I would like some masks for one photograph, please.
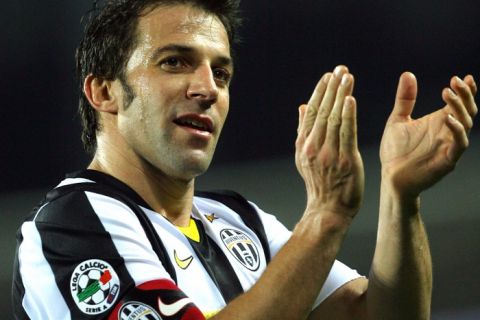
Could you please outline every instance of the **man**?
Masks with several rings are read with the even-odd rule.
[[[291,234],[270,215],[233,193],[194,194],[194,179],[208,168],[229,107],[229,85],[233,70],[230,45],[234,37],[236,1],[139,1],[111,1],[90,24],[78,51],[78,63],[82,86],[81,111],[84,123],[84,141],[95,154],[87,170],[69,176],[54,189],[21,227],[13,292],[16,317],[36,319],[102,318],[117,319],[369,319],[428,319],[432,284],[429,248],[419,211],[419,194],[450,172],[468,144],[467,136],[477,110],[473,97],[477,90],[473,77],[454,78],[442,94],[445,107],[420,119],[411,120],[417,89],[413,74],[405,73],[400,78],[395,105],[387,123],[381,145],[382,176],[378,238],[369,281],[335,259],[345,234],[361,203],[363,195],[363,164],[357,147],[356,126],[356,102],[352,95],[354,79],[345,66],[339,66],[322,77],[307,104],[300,107],[295,163],[306,185],[307,203],[302,217]]]

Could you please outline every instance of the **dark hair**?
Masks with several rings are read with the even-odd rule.
[[[92,155],[95,151],[97,146],[96,134],[101,128],[98,121],[98,114],[90,105],[83,92],[83,84],[86,77],[91,74],[95,77],[107,80],[119,79],[124,81],[124,70],[133,50],[136,46],[136,42],[138,19],[148,10],[152,10],[161,5],[168,5],[187,4],[204,10],[217,16],[223,24],[227,32],[230,43],[233,45],[237,39],[237,30],[241,22],[239,11],[239,0],[106,0],[104,5],[98,8],[95,2],[95,7],[88,15],[86,22],[84,35],[76,51],[76,69],[80,92],[78,112],[81,118],[82,130],[82,140],[85,150]]]

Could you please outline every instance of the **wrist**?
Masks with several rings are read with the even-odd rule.
[[[405,178],[403,175],[394,173],[388,170],[389,169],[382,168],[381,175],[381,190],[382,194],[386,194],[390,197],[399,201],[407,203],[410,202],[417,202],[420,196],[421,191],[416,188],[416,186],[405,182]]]
[[[345,235],[353,220],[352,216],[347,215],[331,211],[323,211],[311,209],[307,209],[302,217],[295,227],[294,232],[296,234],[305,236],[312,239],[323,239],[325,236],[330,237],[342,237]]]
[[[396,216],[400,218],[411,217],[417,216],[420,211],[420,198],[419,194],[415,192],[405,191],[406,188],[398,188],[390,180],[384,180],[382,176],[380,196],[380,214],[392,217]]]

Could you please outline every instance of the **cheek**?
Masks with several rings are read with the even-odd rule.
[[[229,96],[227,95],[224,97],[219,99],[218,102],[219,107],[218,110],[220,118],[222,122],[222,128],[224,123],[227,117],[229,110]]]

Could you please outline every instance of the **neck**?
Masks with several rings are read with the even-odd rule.
[[[135,156],[127,154],[113,144],[100,143],[94,158],[88,167],[90,169],[102,172],[111,175],[126,184],[139,194],[154,211],[166,217],[169,221],[178,226],[188,226],[192,210],[194,190],[194,178],[187,181],[173,177],[167,175],[158,169]]]

